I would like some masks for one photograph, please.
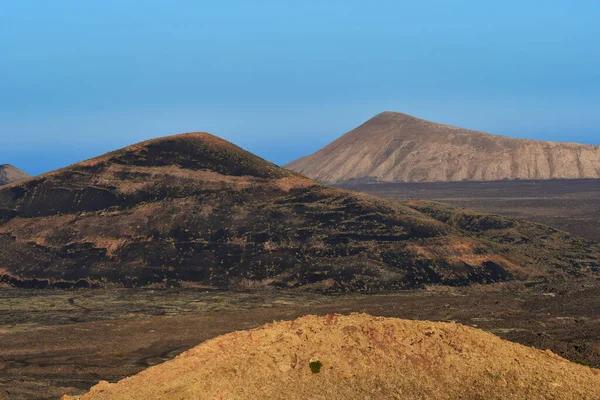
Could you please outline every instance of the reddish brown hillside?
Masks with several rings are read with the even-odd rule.
[[[391,202],[366,195],[326,187],[296,173],[278,167],[227,142],[206,133],[190,133],[144,142],[37,177],[0,188],[0,281],[23,287],[177,285],[190,283],[215,288],[241,288],[269,286],[327,291],[369,291],[418,287],[432,283],[459,285],[513,280],[562,279],[569,276],[597,274],[599,246],[548,228],[501,217],[470,213],[429,205]]]

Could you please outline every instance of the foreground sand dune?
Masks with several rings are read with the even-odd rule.
[[[349,316],[329,315],[324,317],[306,316],[293,321],[277,322],[252,330],[236,332],[212,339],[182,354],[173,360],[151,368],[115,384],[102,382],[80,397],[66,397],[62,400],[73,399],[97,400],[112,399],[142,400],[162,399],[432,399],[600,399],[600,371],[570,362],[548,351],[542,351],[506,341],[480,330],[453,323],[440,323],[373,317],[366,314],[353,314]]]

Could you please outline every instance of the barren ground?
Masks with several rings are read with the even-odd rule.
[[[309,315],[293,320],[266,324],[256,329],[234,332],[202,343],[171,361],[147,369],[116,384],[103,381],[82,396],[66,396],[61,400],[191,400],[196,398],[239,400],[255,399],[286,400],[325,399],[330,400],[373,399],[422,400],[488,399],[493,400],[516,399],[596,399],[600,397],[600,370],[577,364],[556,355],[549,350],[543,351],[503,340],[487,332],[456,323],[421,321],[370,316],[363,313],[354,313],[348,316],[332,314],[324,316]]]
[[[389,199],[404,200],[433,200],[474,210],[522,218],[552,226],[591,240],[600,241],[600,180],[594,179],[585,180],[563,180],[472,182],[405,183],[346,184],[339,186],[349,189],[368,193]]]
[[[474,131],[428,121],[405,114],[393,112],[384,112],[379,114],[312,154],[291,162],[286,167],[319,181],[330,183],[339,183],[351,180],[378,180],[386,182],[450,182],[513,179],[547,179],[600,178],[600,146],[520,139]]]
[[[549,349],[570,360],[600,368],[600,281],[580,281],[566,285],[542,285],[529,288],[509,287],[437,288],[427,291],[406,291],[382,295],[360,295],[326,296],[296,292],[210,292],[188,289],[151,290],[147,289],[52,290],[40,291],[16,289],[0,289],[0,398],[17,399],[57,399],[63,394],[81,394],[101,380],[115,381],[172,358],[176,355],[208,339],[232,331],[251,328],[276,320],[291,319],[307,314],[366,312],[372,315],[438,321],[455,321],[491,332],[502,338],[543,349]]]

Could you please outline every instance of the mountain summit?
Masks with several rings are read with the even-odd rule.
[[[0,165],[0,186],[11,183],[17,181],[29,178],[30,175],[9,164]]]
[[[332,183],[358,179],[386,181],[419,182],[442,181],[524,179],[551,179],[600,178],[600,146],[521,139],[512,138],[435,123],[400,113],[383,112],[313,154],[289,163],[286,167],[323,182]]]
[[[384,290],[419,287],[429,284],[463,285],[513,280],[561,279],[568,276],[597,275],[600,268],[600,246],[544,226],[491,215],[479,214],[426,202],[402,203],[327,187],[301,175],[279,167],[221,139],[205,133],[191,133],[146,141],[49,173],[0,188],[0,283],[23,287],[65,287],[167,285],[191,284],[215,288],[255,288],[259,287],[300,288],[327,292]]]

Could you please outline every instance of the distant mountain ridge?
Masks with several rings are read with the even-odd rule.
[[[510,179],[561,179],[600,178],[600,146],[571,143],[528,140],[496,135],[435,123],[404,114],[393,112],[383,112],[313,154],[294,161],[285,166],[290,169],[326,183],[334,183],[352,180],[375,180],[389,182],[471,181],[488,181]]]
[[[26,179],[30,177],[30,175],[9,164],[0,165],[0,186],[21,180]]]

